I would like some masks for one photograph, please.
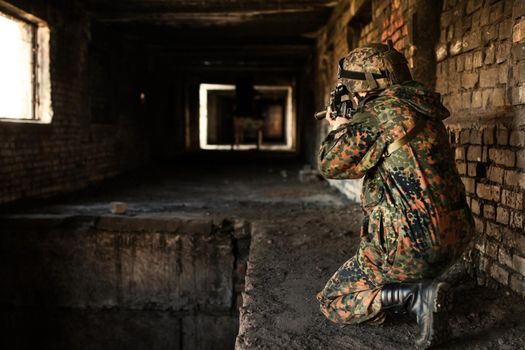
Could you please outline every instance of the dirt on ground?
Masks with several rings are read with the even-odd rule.
[[[359,240],[359,230],[362,214],[358,204],[350,202],[322,180],[302,184],[298,179],[299,164],[266,164],[215,166],[194,165],[190,167],[148,169],[147,173],[137,173],[131,178],[110,182],[93,193],[71,196],[56,203],[24,211],[24,215],[61,213],[82,214],[108,214],[110,201],[125,201],[129,207],[127,214],[131,216],[149,212],[194,212],[223,218],[240,218],[250,222],[252,236],[237,349],[395,349],[412,348],[417,329],[415,322],[406,316],[390,317],[383,326],[358,325],[341,327],[328,321],[320,312],[315,296],[338,267],[355,253]],[[452,336],[441,348],[448,349],[525,349],[525,303],[522,299],[502,289],[496,290],[478,286],[461,265],[457,264],[445,277],[454,285],[455,305],[450,317]]]

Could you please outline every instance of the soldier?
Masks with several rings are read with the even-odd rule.
[[[418,348],[427,348],[443,340],[447,330],[448,284],[435,280],[462,254],[472,235],[473,219],[466,202],[464,187],[457,172],[447,133],[442,120],[449,116],[447,109],[441,104],[439,95],[412,80],[405,57],[390,45],[373,44],[352,51],[339,62],[339,82],[344,85],[347,95],[340,99],[345,105],[354,102],[351,115],[340,108],[336,111],[328,110],[325,117],[334,128],[322,143],[319,155],[319,169],[325,177],[333,179],[356,179],[364,176],[361,204],[364,212],[360,243],[357,253],[340,267],[317,295],[322,313],[331,321],[344,324],[370,323],[379,324],[385,320],[385,311],[408,312],[416,318],[420,330],[415,342]]]

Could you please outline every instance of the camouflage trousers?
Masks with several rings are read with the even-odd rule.
[[[323,290],[315,295],[320,304],[320,310],[331,322],[346,324],[353,324],[366,322],[374,324],[379,324],[384,321],[385,315],[381,311],[380,291],[381,286],[376,286],[362,270],[359,266],[356,257],[353,257],[345,262],[329,280]]]

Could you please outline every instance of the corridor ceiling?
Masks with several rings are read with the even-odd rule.
[[[79,0],[92,16],[94,25],[103,31],[138,42],[152,50],[182,53],[192,59],[197,56],[214,60],[221,59],[234,60],[259,60],[262,65],[269,60],[276,64],[280,61],[304,59],[314,43],[315,33],[326,23],[338,1],[330,0],[112,0]]]

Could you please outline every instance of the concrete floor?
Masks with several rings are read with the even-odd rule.
[[[57,202],[49,202],[37,207],[14,210],[7,216],[19,220],[68,215],[109,216],[109,202],[124,201],[130,205],[126,217],[140,217],[157,214],[178,216],[181,212],[220,218],[240,218],[250,222],[252,236],[237,349],[397,349],[411,347],[416,330],[414,323],[409,319],[390,320],[382,327],[356,326],[342,328],[327,321],[320,313],[314,296],[338,267],[353,254],[359,241],[359,227],[362,216],[357,204],[349,202],[324,182],[316,181],[305,184],[298,181],[299,164],[290,162],[220,166],[214,165],[180,165],[176,167],[157,167],[106,183],[95,190],[62,198]],[[459,268],[445,277],[455,283],[455,293],[458,304],[451,316],[453,338],[443,347],[454,349],[525,349],[525,306],[522,300],[501,290],[497,291],[478,287]]]

